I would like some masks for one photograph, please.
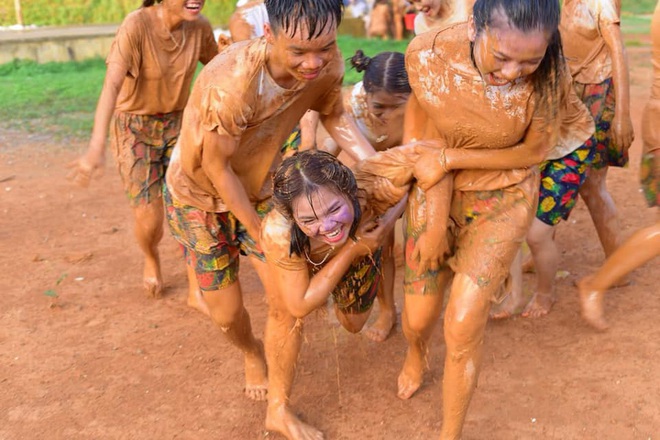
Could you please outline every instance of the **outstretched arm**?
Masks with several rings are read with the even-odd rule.
[[[103,86],[96,108],[92,133],[88,148],[85,154],[69,164],[72,169],[68,177],[73,180],[79,185],[84,187],[88,186],[91,178],[94,173],[101,170],[105,162],[106,139],[108,134],[110,122],[115,110],[117,99],[127,73],[126,68],[116,63],[109,63],[107,68]]]

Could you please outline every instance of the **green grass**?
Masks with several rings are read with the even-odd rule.
[[[626,34],[649,34],[651,25],[651,15],[623,15],[621,18],[621,28],[624,38]]]
[[[102,58],[80,62],[52,63],[40,64],[30,61],[17,61],[0,66],[0,94],[3,98],[0,102],[0,121],[7,126],[19,128],[31,132],[48,132],[60,137],[71,137],[86,138],[91,131],[96,104],[102,87],[105,73],[105,65]],[[340,36],[338,42],[344,58],[352,56],[357,49],[361,49],[369,56],[373,56],[382,51],[405,51],[407,42],[387,42]],[[362,75],[351,68],[347,61],[345,83],[352,84],[360,80]]]
[[[656,4],[656,0],[622,0],[622,14],[652,14]]]

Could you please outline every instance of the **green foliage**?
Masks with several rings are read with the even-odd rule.
[[[21,0],[21,5],[24,25],[55,26],[91,24],[120,23],[129,12],[140,7],[142,0]],[[235,8],[236,0],[212,0],[205,4],[203,12],[211,22],[214,27],[220,27],[226,25],[229,17]],[[8,26],[17,22],[14,7],[14,0],[0,0],[0,26]]]
[[[622,15],[633,14],[652,14],[656,5],[656,0],[622,0]]]
[[[49,132],[59,136],[88,137],[92,127],[95,107],[101,90],[105,74],[105,65],[102,58],[77,62],[39,64],[32,61],[17,61],[0,65],[0,94],[3,98],[0,102],[0,121],[12,127],[19,127],[26,131]],[[383,51],[405,51],[407,40],[403,42],[371,40],[343,36],[339,36],[338,43],[344,58],[349,58],[360,48],[369,56],[373,56]],[[345,84],[353,84],[359,81],[363,75],[353,70],[347,60]]]

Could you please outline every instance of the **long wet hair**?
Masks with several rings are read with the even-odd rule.
[[[273,200],[275,208],[291,222],[291,237],[290,254],[301,256],[310,249],[309,237],[305,235],[295,221],[293,214],[293,202],[300,197],[304,197],[311,203],[311,196],[323,187],[347,198],[351,203],[354,209],[355,216],[349,232],[349,237],[355,240],[355,234],[362,215],[358,197],[358,187],[354,176],[351,170],[332,155],[323,151],[307,150],[285,159],[278,168],[273,178]]]
[[[265,4],[267,11],[271,29],[275,35],[282,29],[290,36],[295,34],[299,27],[305,26],[308,32],[308,40],[319,37],[328,26],[333,24],[338,27],[341,22],[343,10],[343,0],[265,0]]]
[[[411,89],[407,72],[405,68],[405,57],[403,53],[397,52],[382,52],[371,58],[365,55],[363,51],[358,49],[354,55],[350,58],[351,65],[359,73],[364,72],[363,79],[364,88],[367,93],[373,93],[381,90],[393,94],[411,94]]]
[[[163,1],[161,0],[143,0],[142,5],[142,7],[148,7],[152,6],[156,3],[160,3]]]
[[[559,106],[559,93],[562,77],[564,73],[564,60],[561,39],[558,28],[560,19],[560,9],[559,0],[477,0],[473,9],[473,17],[477,35],[486,27],[495,25],[493,15],[499,11],[510,26],[524,32],[539,30],[549,33],[550,38],[545,55],[537,69],[530,77],[541,106],[549,110],[548,115],[551,119],[555,117]]]

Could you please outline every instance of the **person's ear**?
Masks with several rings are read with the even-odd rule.
[[[476,27],[473,14],[470,14],[468,18],[468,31],[467,29],[469,41],[474,42],[475,42],[477,33]]]
[[[265,40],[266,38],[267,43],[272,44],[270,45],[274,44],[274,34],[272,29],[270,23],[265,23],[263,28],[264,32]]]

